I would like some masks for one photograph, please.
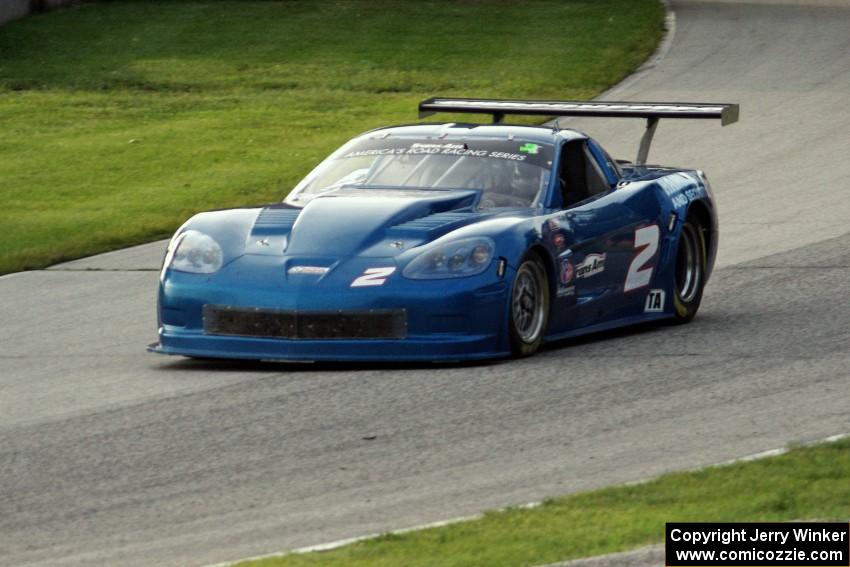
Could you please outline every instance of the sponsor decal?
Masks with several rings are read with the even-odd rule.
[[[558,278],[558,288],[556,291],[556,297],[567,297],[576,295],[575,285],[569,285],[574,281],[575,273],[575,269],[571,259],[562,259],[560,262],[560,266]]]
[[[466,149],[466,144],[444,143],[414,143],[409,147],[412,149],[455,149]]]
[[[574,268],[571,260],[567,259],[568,260],[562,260],[561,265],[560,276],[559,280],[562,285],[568,285],[572,282],[574,275]]]
[[[559,232],[553,233],[552,241],[554,246],[558,249],[562,249],[565,245],[565,238],[563,234]]]
[[[358,150],[347,153],[342,157],[347,158],[370,156],[403,155],[449,155],[493,158],[516,161],[524,161],[528,158],[528,154],[496,151],[470,149],[464,144],[436,144],[414,143],[408,148],[381,148]]]
[[[379,286],[383,285],[391,274],[395,272],[396,267],[379,267],[377,268],[367,268],[362,275],[351,282],[350,287],[358,287]]]
[[[343,157],[347,158],[366,156],[400,155],[406,154],[407,150],[406,148],[379,148],[375,149],[362,150],[350,152]]]
[[[531,154],[538,154],[540,147],[538,144],[531,143],[527,143],[519,147],[519,151],[524,153]]]
[[[644,311],[648,313],[659,312],[664,312],[665,296],[665,290],[661,289],[653,289],[648,292],[645,304],[645,308]]]
[[[588,254],[582,262],[576,265],[576,278],[587,278],[602,272],[605,270],[606,253],[600,254],[594,253],[592,254]]]
[[[510,153],[511,152],[502,152],[492,151],[486,154],[487,157],[510,160],[519,161],[524,161],[527,157],[526,155]]]
[[[567,297],[575,295],[575,286],[567,286],[569,287],[559,288],[556,293],[557,297]]]
[[[329,267],[313,266],[294,266],[288,269],[288,274],[315,275],[324,275],[329,271]]]
[[[552,245],[559,250],[563,249],[567,242],[567,239],[561,231],[561,223],[556,219],[548,219],[543,226],[543,232],[544,236],[547,232],[550,234],[549,238],[552,242]]]
[[[561,225],[558,219],[552,218],[547,220],[543,227],[544,235],[547,231],[551,234],[550,239],[554,246],[559,250],[563,249],[566,243],[566,239],[564,235],[561,231]]]

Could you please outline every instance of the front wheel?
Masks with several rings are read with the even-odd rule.
[[[524,357],[535,353],[542,344],[548,321],[550,298],[545,269],[538,255],[533,253],[525,257],[518,270],[514,279],[511,297],[509,323],[511,350],[514,357]]]
[[[705,281],[705,273],[707,257],[704,229],[698,219],[693,215],[689,215],[682,228],[678,242],[675,273],[674,306],[674,323],[688,323],[696,314],[702,298]]]

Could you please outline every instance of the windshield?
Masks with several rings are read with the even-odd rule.
[[[318,194],[348,185],[383,187],[406,187],[422,189],[451,188],[478,189],[483,191],[481,207],[526,207],[535,205],[541,192],[548,184],[553,152],[552,146],[520,140],[470,138],[459,140],[441,140],[395,137],[355,138],[315,168],[293,191],[287,202],[303,203]]]

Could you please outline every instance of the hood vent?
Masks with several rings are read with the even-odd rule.
[[[252,235],[256,236],[261,235],[271,235],[284,233],[290,231],[302,209],[284,208],[265,208],[260,212],[255,221],[252,231]]]
[[[435,238],[438,234],[448,232],[466,224],[481,217],[480,213],[469,211],[463,212],[447,212],[437,213],[399,224],[390,228],[389,235],[393,237],[413,237],[424,236],[428,239]]]

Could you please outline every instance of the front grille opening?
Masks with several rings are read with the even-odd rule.
[[[322,312],[305,312],[247,308],[213,305],[205,305],[203,309],[204,334],[266,338],[301,339],[401,339],[407,336],[407,318],[405,310],[377,310]]]

